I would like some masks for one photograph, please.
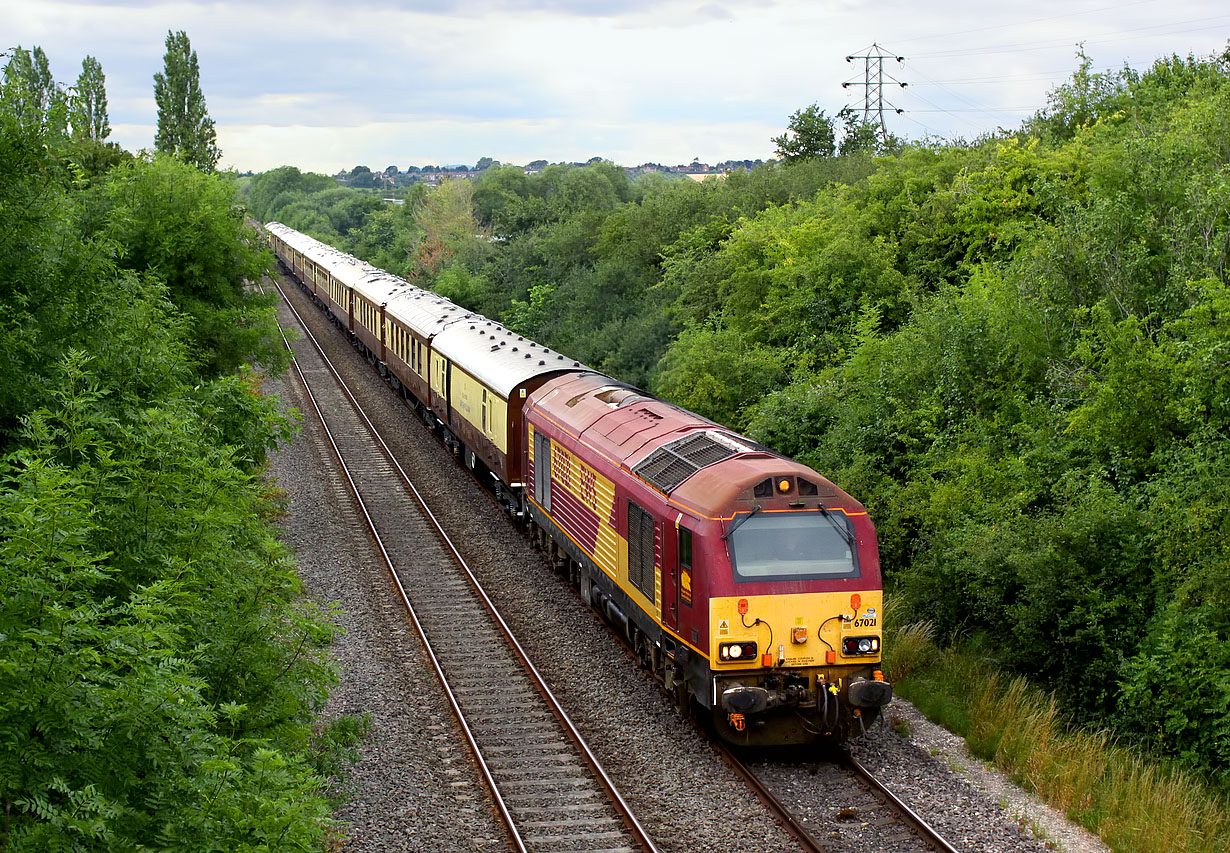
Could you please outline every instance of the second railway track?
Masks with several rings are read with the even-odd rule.
[[[501,818],[508,827],[512,848],[525,851],[650,851],[657,850],[523,652],[469,570],[353,398],[308,329],[300,323],[313,346],[296,351],[296,369],[321,422],[412,621],[422,637]]]

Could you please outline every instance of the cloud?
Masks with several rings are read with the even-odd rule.
[[[890,118],[890,129],[905,134],[975,135],[1015,123],[1044,104],[1046,91],[1072,72],[1074,43],[1087,38],[1098,68],[1117,67],[1130,54],[1141,68],[1162,52],[1220,51],[1224,40],[1206,25],[1191,25],[1181,37],[1182,22],[1225,13],[1205,1],[1127,2],[1113,17],[1100,12],[1105,0],[1040,0],[1028,9],[973,0],[880,0],[874,5],[854,0],[630,0],[432,0],[408,3],[391,0],[266,0],[259,4],[181,0],[0,0],[8,41],[47,49],[56,79],[71,85],[87,52],[98,58],[106,74],[112,127],[139,146],[151,144],[156,117],[151,80],[161,66],[167,30],[186,30],[199,57],[204,92],[228,161],[243,168],[300,155],[313,169],[349,167],[358,162],[458,162],[486,155],[514,163],[522,156],[578,161],[597,155],[634,162],[767,156],[792,111],[815,101],[831,115],[847,104],[862,105],[862,89],[839,86],[864,74],[844,57],[875,41],[908,58],[892,72],[911,86],[888,94],[907,114]]]

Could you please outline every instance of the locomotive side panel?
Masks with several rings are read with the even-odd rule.
[[[541,512],[557,526],[595,566],[613,582],[618,582],[621,565],[626,567],[626,541],[621,541],[617,528],[615,488],[613,483],[545,432],[537,430],[532,420],[526,420],[528,455],[526,479],[535,486],[531,497]],[[537,469],[535,455],[539,448],[551,454],[549,464]]]

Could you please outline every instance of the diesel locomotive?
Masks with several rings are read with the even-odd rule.
[[[283,266],[467,467],[490,484],[498,500],[578,587],[581,597],[623,635],[675,704],[711,717],[715,732],[732,744],[766,746],[839,741],[869,726],[893,695],[880,670],[883,608],[876,530],[862,505],[821,475],[739,434],[576,362],[451,302],[278,223],[267,224],[268,241]]]

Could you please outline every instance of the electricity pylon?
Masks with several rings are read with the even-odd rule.
[[[847,81],[842,84],[842,88],[857,87],[864,87],[863,121],[878,126],[883,140],[887,143],[888,137],[884,116],[886,103],[883,93],[886,77],[889,82],[904,88],[907,84],[896,80],[884,72],[884,59],[895,59],[899,64],[905,57],[886,52],[878,44],[874,44],[861,54],[847,56],[845,61],[850,62],[856,59],[864,59],[864,81],[860,83],[855,81]],[[887,106],[898,114],[905,112],[888,102]]]

